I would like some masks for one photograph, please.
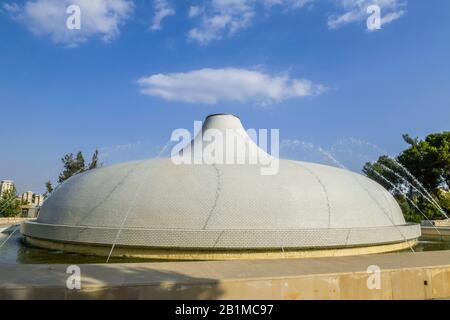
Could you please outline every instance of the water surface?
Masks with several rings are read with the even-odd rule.
[[[0,263],[21,264],[71,264],[100,263],[105,263],[107,258],[90,255],[85,255],[73,253],[67,253],[56,250],[50,250],[28,246],[22,242],[22,237],[17,230],[0,249]],[[446,250],[450,250],[450,239],[445,241],[424,239],[419,241],[418,245],[414,247],[415,252],[427,251]],[[155,260],[128,258],[118,258],[112,257],[109,262],[112,263],[126,263],[155,261]],[[8,238],[9,234],[0,232],[0,245]]]

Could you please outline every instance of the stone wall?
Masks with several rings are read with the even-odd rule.
[[[0,217],[0,225],[4,225],[17,224],[22,222],[26,220],[30,220],[30,218],[14,217]]]
[[[400,253],[363,256],[308,259],[288,259],[186,262],[109,264],[94,264],[80,265],[81,290],[71,290],[66,287],[68,265],[4,265],[0,274],[0,300],[5,299],[389,299],[450,299],[450,251],[433,251],[432,252]],[[379,268],[379,286],[373,287],[368,285],[374,275],[373,269]]]

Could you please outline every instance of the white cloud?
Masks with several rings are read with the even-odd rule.
[[[307,7],[319,1],[317,0],[212,0],[210,1],[203,1],[199,6],[191,6],[189,10],[189,17],[196,18],[197,25],[188,32],[188,40],[197,42],[203,45],[207,44],[214,40],[218,40],[224,37],[233,35],[239,30],[244,29],[250,26],[254,20],[256,15],[262,11],[266,14],[270,14],[270,10],[276,6],[282,7],[285,11],[299,9]],[[328,26],[333,29],[338,28],[346,24],[366,20],[369,16],[366,11],[369,5],[375,4],[380,6],[382,14],[381,24],[387,24],[399,18],[405,13],[406,3],[407,0],[329,0],[337,6],[341,12],[331,14],[328,18]]]
[[[188,14],[189,18],[197,17],[198,16],[203,13],[204,8],[202,7],[196,6],[192,6],[189,8],[189,12]]]
[[[167,0],[154,0],[154,4],[155,12],[152,23],[151,30],[158,30],[162,29],[161,24],[162,20],[169,16],[174,15],[175,15],[175,11],[172,7]]]
[[[4,3],[2,6],[5,11],[12,13],[16,13],[20,11],[20,8],[18,4],[14,3]]]
[[[134,0],[28,0],[21,6],[19,1],[4,2],[1,8],[17,20],[27,26],[33,33],[48,36],[55,42],[64,44],[68,46],[76,46],[93,37],[99,37],[105,41],[109,41],[119,36],[121,25],[130,18],[134,10]],[[194,26],[187,32],[188,40],[205,45],[212,41],[235,35],[239,31],[251,26],[258,14],[269,15],[274,7],[282,8],[283,12],[310,7],[319,0],[199,0],[192,2],[189,8],[187,13]],[[405,13],[407,0],[327,0],[335,5],[338,11],[329,15],[327,21],[329,28],[335,29],[347,24],[366,20],[369,16],[366,11],[368,5],[376,4],[380,6],[382,15],[381,24],[387,24],[400,18]],[[154,0],[154,13],[150,30],[161,30],[163,19],[176,14],[170,0]],[[70,5],[77,5],[81,7],[82,26],[81,30],[69,30],[66,26],[66,20],[68,16],[65,9]]]
[[[277,5],[295,9],[300,8],[314,0],[213,0],[207,3],[202,7],[195,6],[190,8],[189,17],[199,17],[201,23],[196,27],[192,28],[188,33],[188,39],[204,45],[214,40],[220,39],[224,36],[233,36],[238,30],[246,28],[250,26],[256,14],[257,4],[261,4],[263,9],[267,10]]]
[[[317,0],[262,0],[262,3],[267,7],[271,7],[276,5],[280,5],[288,8],[292,8],[294,9],[298,8],[302,8],[306,5],[312,3]]]
[[[62,44],[73,47],[78,45],[86,41],[92,37],[99,36],[104,41],[110,41],[117,37],[120,33],[119,27],[129,18],[134,9],[134,4],[132,0],[35,0],[27,1],[22,7],[13,2],[9,4],[14,10],[8,10],[12,13],[15,20],[24,24],[34,33],[38,35],[47,35],[56,43]],[[66,27],[66,21],[69,15],[66,12],[67,7],[71,5],[78,5],[81,10],[81,30],[71,30]]]
[[[222,102],[254,103],[260,105],[265,105],[279,102],[291,98],[303,97],[321,94],[326,89],[324,86],[315,84],[308,80],[291,78],[287,75],[275,76],[254,70],[233,68],[211,69],[206,68],[183,73],[157,74],[143,77],[138,80],[142,94],[161,98],[168,101],[176,101],[188,103],[207,104],[214,104]]]
[[[387,13],[386,15],[382,16],[381,22],[382,26],[383,24],[387,24],[398,19],[404,15],[405,11],[403,10],[399,10],[399,11]]]
[[[336,4],[343,9],[343,13],[330,15],[328,19],[328,25],[330,29],[335,29],[347,24],[355,22],[365,21],[369,16],[366,11],[367,7],[371,5],[377,5],[380,7],[382,16],[381,20],[381,24],[387,24],[401,17],[405,12],[406,4],[406,0],[335,0]]]
[[[233,34],[238,30],[247,27],[250,23],[255,14],[252,1],[232,0],[212,0],[210,4],[201,15],[201,25],[190,30],[188,34],[188,39],[204,44],[208,44],[211,40],[220,39],[223,35],[223,33]],[[196,14],[192,14],[191,17],[200,15],[197,11]]]

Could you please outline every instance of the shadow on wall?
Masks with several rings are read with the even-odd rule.
[[[218,279],[198,278],[170,270],[170,266],[163,263],[154,263],[152,264],[110,264],[80,265],[81,277],[81,289],[68,289],[66,283],[69,276],[66,272],[68,265],[0,265],[2,271],[0,275],[0,300],[33,299],[160,299],[168,299],[172,300],[181,299],[199,299],[204,300],[221,298],[222,293]],[[195,265],[188,269],[195,270]]]

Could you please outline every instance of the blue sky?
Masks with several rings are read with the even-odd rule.
[[[60,158],[66,153],[81,150],[88,154],[98,147],[104,164],[154,157],[167,142],[174,128],[192,128],[194,120],[201,120],[208,114],[220,112],[238,114],[247,128],[278,128],[286,146],[281,153],[288,157],[331,164],[318,150],[320,146],[352,170],[359,171],[363,163],[385,152],[394,155],[405,147],[400,134],[406,133],[421,137],[431,133],[450,129],[450,2],[443,0],[376,0],[372,1],[332,0],[219,0],[212,1],[50,0],[11,1],[1,1],[0,24],[0,133],[1,138],[0,179],[14,179],[19,191],[32,190],[41,193],[47,180],[55,182],[61,167]],[[65,29],[66,13],[59,8],[75,3],[81,8],[81,31]],[[366,6],[374,3],[380,6],[383,22],[380,30],[369,31],[366,26]]]

